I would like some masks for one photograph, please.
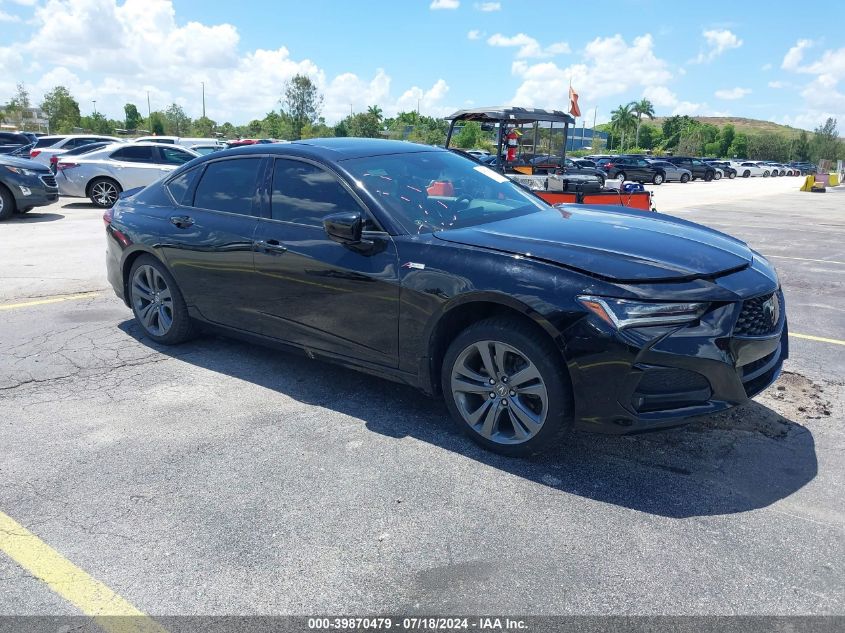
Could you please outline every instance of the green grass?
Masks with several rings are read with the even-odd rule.
[[[721,128],[725,125],[730,124],[734,126],[736,132],[749,134],[772,133],[780,134],[788,138],[794,138],[798,136],[801,130],[793,127],[762,120],[740,117],[716,117],[694,116],[693,119],[701,123],[711,124]],[[665,117],[657,117],[653,120],[648,120],[647,122],[660,128]]]

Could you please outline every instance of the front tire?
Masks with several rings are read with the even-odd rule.
[[[704,178],[704,182],[709,182],[713,180],[715,173],[716,172],[706,172]]]
[[[750,170],[745,170],[743,173],[743,178],[748,178],[752,175],[751,174]]]
[[[128,279],[128,298],[135,317],[147,337],[158,343],[169,345],[175,345],[191,339],[195,334],[195,326],[190,318],[183,296],[174,279],[162,262],[150,255],[143,255],[133,262]]]
[[[680,178],[680,182],[686,184],[684,183],[688,183],[690,180],[690,175],[688,174],[682,174]]]
[[[93,204],[100,208],[111,208],[117,201],[122,190],[121,185],[111,178],[100,177],[93,180],[88,187],[88,195]]]
[[[661,185],[664,181],[665,179],[664,175],[660,173],[656,173],[653,178],[653,184],[657,185]]]
[[[737,174],[735,171],[733,171],[729,173],[728,178],[731,179],[731,180],[736,178]]]
[[[722,176],[719,172],[715,172],[713,177],[715,180],[719,180],[723,177]]]
[[[763,173],[763,177],[765,178],[769,177],[770,173],[769,171],[764,171]]]
[[[508,456],[525,456],[550,447],[561,433],[571,428],[571,393],[565,367],[551,342],[539,340],[541,336],[529,325],[516,319],[495,317],[477,322],[460,333],[448,348],[442,365],[441,385],[448,410],[459,427],[474,441],[486,449]]]
[[[6,220],[12,217],[16,209],[16,204],[12,195],[5,187],[0,185],[0,221]]]
[[[624,172],[618,172],[616,176],[616,178],[621,180],[624,183],[626,179],[626,176]]]

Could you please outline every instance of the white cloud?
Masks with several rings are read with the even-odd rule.
[[[433,0],[430,5],[430,10],[453,10],[458,8],[460,4],[459,0]]]
[[[706,104],[686,101],[681,101],[676,106],[672,112],[673,115],[691,115],[702,114]]]
[[[519,59],[551,57],[556,55],[569,53],[571,49],[566,42],[561,42],[553,43],[544,49],[536,39],[523,33],[519,33],[510,37],[497,33],[486,40],[488,44],[495,47],[519,47],[515,57]]]
[[[27,82],[33,101],[40,101],[44,93],[57,85],[65,85],[79,102],[84,113],[92,108],[91,100],[97,99],[97,109],[112,118],[122,118],[124,103],[132,102],[145,112],[148,90],[153,109],[163,109],[173,102],[181,104],[190,117],[200,116],[200,81],[205,83],[208,116],[216,120],[243,123],[278,108],[285,82],[297,74],[309,75],[324,96],[322,115],[331,123],[373,104],[379,104],[389,116],[401,109],[416,109],[418,97],[424,113],[439,115],[453,109],[443,102],[449,87],[442,78],[429,88],[402,86],[392,93],[393,81],[384,69],[376,69],[367,77],[347,72],[331,77],[311,59],[296,59],[284,45],[274,50],[239,50],[240,35],[231,24],[207,25],[198,22],[178,23],[171,0],[49,0],[35,9],[34,30],[26,43],[0,48],[0,69],[27,69],[31,73],[40,73],[40,78]],[[11,95],[19,78],[6,72],[0,73],[0,95]]]
[[[753,90],[746,88],[736,87],[731,89],[722,89],[718,90],[714,93],[717,98],[725,100],[735,100],[740,99],[751,93]]]
[[[441,102],[448,92],[449,87],[446,81],[442,79],[438,79],[432,87],[425,91],[419,87],[415,86],[405,91],[394,104],[392,108],[392,112],[417,110],[418,106],[421,111],[427,112],[435,116],[443,116],[450,113],[452,109],[448,106],[444,106]]]
[[[699,53],[698,57],[693,60],[696,63],[702,63],[711,61],[728,50],[738,48],[743,44],[743,41],[737,37],[734,33],[726,29],[704,31],[702,34],[705,39],[706,50]]]
[[[483,35],[481,31],[474,29],[470,30],[467,34],[467,38],[470,40],[480,40]]]
[[[0,22],[15,23],[21,21],[20,17],[15,15],[10,14],[0,10]]]
[[[493,12],[501,10],[501,2],[482,2],[480,3],[475,3],[474,6],[477,10],[484,12]]]
[[[678,102],[677,96],[665,86],[649,86],[643,91],[642,96],[648,99],[657,107],[670,107],[675,106]]]
[[[765,63],[761,68],[761,70],[766,71],[771,70],[773,66],[772,65],[771,63]]]
[[[584,61],[563,68],[551,61],[531,64],[522,60],[516,60],[512,65],[512,73],[521,79],[521,83],[510,103],[528,106],[558,108],[566,108],[570,81],[581,97],[582,110],[590,108],[598,99],[609,96],[629,94],[636,88],[650,88],[664,86],[672,77],[666,61],[659,58],[654,54],[654,41],[650,34],[636,37],[630,45],[619,35],[595,39],[588,43],[582,53]],[[624,72],[620,72],[620,60],[624,60]]]
[[[812,40],[806,39],[797,40],[797,44],[789,49],[783,59],[781,67],[787,70],[797,70],[803,58],[804,50],[812,46],[813,44]]]
[[[784,82],[779,80],[774,80],[776,81],[769,81],[768,83],[768,87],[774,89],[780,89],[785,87],[788,85]]]

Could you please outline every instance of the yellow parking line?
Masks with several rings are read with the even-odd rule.
[[[55,303],[72,300],[91,298],[100,294],[98,290],[93,292],[86,292],[64,295],[59,295],[51,297],[24,302],[8,304],[0,304],[0,311],[9,310],[28,307]]]
[[[814,341],[818,342],[827,343],[845,346],[845,340],[841,340],[837,339],[827,338],[804,334],[790,332],[788,336],[792,337]]]
[[[160,625],[117,594],[82,570],[6,514],[0,511],[0,550],[35,577],[47,584],[51,590],[72,604],[85,614],[92,617],[98,626],[109,633],[168,633]]]

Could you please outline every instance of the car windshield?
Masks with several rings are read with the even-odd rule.
[[[411,233],[426,233],[465,227],[528,214],[549,209],[547,204],[496,171],[450,152],[435,151],[384,155],[345,160],[341,163],[354,177],[358,186],[366,190],[375,198]]]

